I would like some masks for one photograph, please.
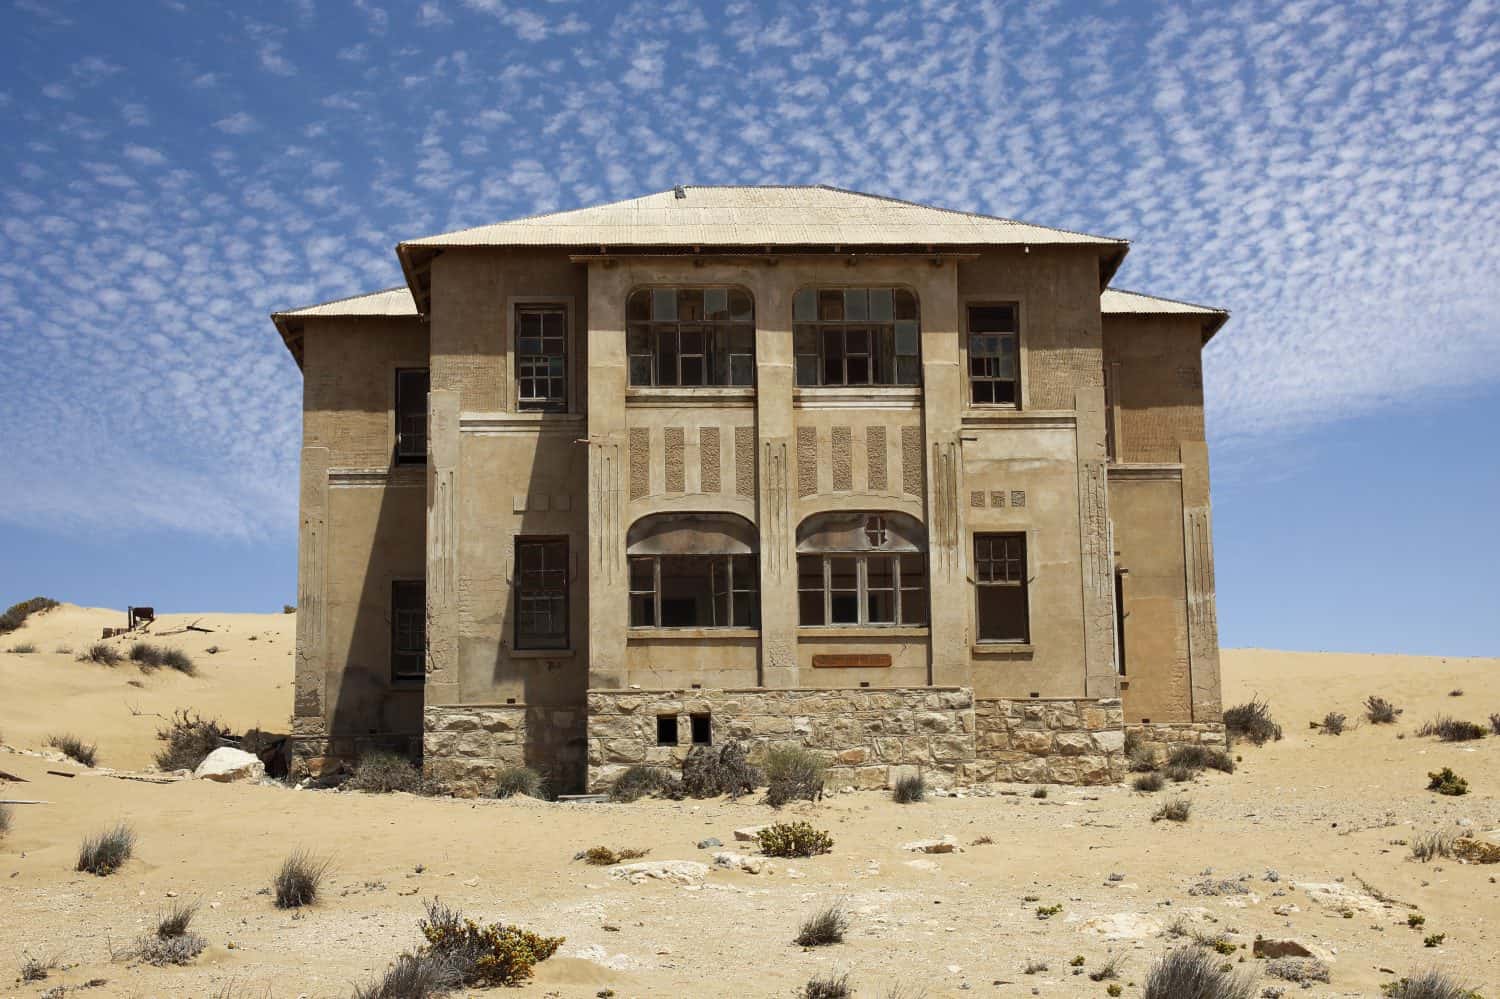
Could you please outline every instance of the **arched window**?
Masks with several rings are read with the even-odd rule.
[[[755,528],[746,519],[730,514],[655,514],[643,518],[630,527],[627,537],[631,627],[759,627],[758,578]]]
[[[630,386],[750,386],[754,384],[754,310],[752,296],[742,289],[725,287],[711,288],[645,288],[634,291],[627,300],[627,341]]]
[[[795,294],[793,303],[795,380],[798,387],[833,386],[916,386],[920,380],[919,324],[917,298],[909,289],[885,288],[803,288]]]
[[[797,531],[799,610],[801,627],[926,625],[928,600],[925,558],[925,528],[913,518],[901,513],[855,511],[818,514],[805,519]]]

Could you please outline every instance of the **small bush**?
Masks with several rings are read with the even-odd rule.
[[[1423,724],[1417,731],[1417,736],[1435,736],[1442,741],[1452,742],[1477,740],[1484,737],[1486,732],[1483,727],[1473,722],[1458,720],[1446,715],[1441,715]]]
[[[94,767],[97,759],[97,747],[93,744],[84,742],[79,738],[70,734],[49,736],[47,741],[49,746],[57,749],[66,756],[87,767]]]
[[[1034,788],[1030,793],[1030,797],[1034,799],[1044,799],[1048,797],[1049,791],[1045,785]]]
[[[84,652],[77,655],[77,660],[81,662],[92,662],[103,665],[112,666],[118,665],[124,658],[118,650],[104,642],[95,642]]]
[[[1151,818],[1153,822],[1167,820],[1180,823],[1188,820],[1191,809],[1191,801],[1185,798],[1176,798],[1161,805]]]
[[[158,919],[155,935],[162,938],[180,937],[186,934],[198,908],[197,903],[185,903],[175,902]]]
[[[625,803],[633,802],[645,796],[659,793],[669,788],[672,782],[669,774],[659,768],[642,765],[628,767],[616,780],[609,791],[610,801]]]
[[[195,770],[214,749],[233,744],[232,732],[224,725],[215,719],[206,719],[181,708],[174,714],[165,727],[158,729],[157,739],[168,744],[155,754],[155,763],[162,771]]]
[[[1063,908],[1062,903],[1055,903],[1050,905],[1038,906],[1035,910],[1036,919],[1044,921],[1062,912]]]
[[[1301,957],[1284,957],[1270,960],[1265,965],[1265,973],[1270,977],[1297,983],[1308,983],[1315,982],[1328,983],[1330,979],[1330,970],[1327,964],[1317,958]]]
[[[853,993],[848,974],[841,975],[829,974],[809,980],[802,991],[802,999],[850,999]]]
[[[1235,764],[1232,757],[1225,751],[1197,743],[1186,743],[1174,747],[1168,755],[1168,767],[1186,767],[1196,770],[1213,769],[1228,773],[1233,773]]]
[[[173,670],[188,676],[195,676],[197,672],[194,664],[189,656],[180,649],[167,649],[161,653],[161,666]]]
[[[34,643],[21,643],[10,647],[8,651],[13,654],[34,654],[38,651]]]
[[[1446,934],[1442,933],[1436,933],[1424,937],[1424,947],[1431,948],[1435,948],[1441,946],[1445,939]]]
[[[623,848],[617,851],[603,846],[594,846],[580,854],[587,864],[598,866],[612,866],[626,861],[640,859],[649,853],[649,849]]]
[[[1193,780],[1201,771],[1193,767],[1178,765],[1173,765],[1165,768],[1162,772],[1167,779],[1177,783],[1184,783]]]
[[[539,772],[527,766],[507,766],[500,770],[497,776],[495,796],[502,799],[521,796],[539,799],[546,799],[547,782]]]
[[[129,955],[133,958],[157,966],[186,964],[198,955],[207,946],[207,941],[200,935],[190,932],[190,925],[197,911],[197,904],[174,903],[172,907],[159,918],[154,933],[142,936],[130,950]]]
[[[356,986],[353,999],[426,999],[457,989],[463,981],[460,971],[451,960],[441,955],[425,951],[418,954],[403,954],[388,968],[380,979],[371,985]]]
[[[1347,722],[1347,716],[1341,712],[1329,711],[1321,722],[1314,723],[1313,727],[1326,735],[1342,735]]]
[[[1237,976],[1224,970],[1207,951],[1188,945],[1169,952],[1157,960],[1148,971],[1142,991],[1142,999],[1250,999],[1254,994],[1254,979],[1247,976]]]
[[[61,969],[61,959],[56,956],[45,958],[26,955],[21,965],[19,979],[23,982],[33,982],[45,980],[51,972]]]
[[[738,741],[729,741],[718,749],[704,745],[694,746],[684,760],[682,771],[682,788],[685,796],[693,798],[707,798],[725,795],[735,798],[754,791],[763,779],[760,771],[750,764],[744,747]]]
[[[1443,795],[1452,796],[1460,796],[1468,793],[1468,785],[1466,780],[1455,773],[1447,766],[1436,772],[1428,772],[1429,779],[1428,790],[1434,790]]]
[[[803,747],[792,745],[771,746],[765,754],[764,771],[768,787],[766,798],[768,804],[777,807],[794,800],[817,800],[822,799],[827,762],[822,756]]]
[[[1148,772],[1137,775],[1132,782],[1133,789],[1140,792],[1153,793],[1162,789],[1165,783],[1165,778],[1158,772]]]
[[[363,755],[355,766],[353,775],[341,786],[346,789],[371,793],[416,792],[422,788],[422,774],[406,757],[388,750],[374,750]]]
[[[157,668],[162,665],[164,650],[159,647],[143,641],[138,641],[132,644],[127,654],[129,659],[147,670]]]
[[[1023,974],[1032,975],[1048,971],[1050,966],[1045,960],[1029,959],[1023,969]]]
[[[456,968],[463,984],[474,986],[504,986],[519,985],[531,977],[535,964],[550,958],[564,942],[563,937],[545,937],[517,927],[503,924],[481,925],[435,899],[426,905],[428,917],[419,924],[427,943],[425,953],[449,961]]]
[[[58,606],[59,602],[53,599],[39,596],[12,605],[0,615],[0,634],[5,634],[18,629],[29,615],[42,612]]]
[[[1119,975],[1119,970],[1126,956],[1122,953],[1110,953],[1100,967],[1087,975],[1091,980],[1097,982],[1117,979]]]
[[[316,859],[303,850],[292,852],[284,861],[273,881],[274,902],[278,908],[298,908],[316,903],[321,884],[331,868],[331,861],[324,859]]]
[[[918,803],[925,800],[927,789],[925,779],[921,774],[898,778],[892,793],[893,801],[901,804]]]
[[[1492,734],[1500,735],[1500,713],[1491,713],[1488,719],[1491,729]]]
[[[1372,724],[1393,724],[1403,712],[1403,709],[1397,707],[1391,702],[1377,695],[1370,695],[1365,702],[1365,716]]]
[[[1444,973],[1435,969],[1430,969],[1381,986],[1381,995],[1392,999],[1482,999],[1479,993],[1454,980]]]
[[[297,613],[297,608],[295,605],[283,604],[283,613],[289,615]]]
[[[1244,739],[1256,745],[1262,745],[1268,741],[1280,741],[1283,737],[1282,727],[1271,718],[1268,702],[1253,698],[1250,702],[1232,707],[1223,711],[1223,719],[1227,735],[1232,739]]]
[[[1419,835],[1413,839],[1410,848],[1412,858],[1421,862],[1427,862],[1437,858],[1445,858],[1452,857],[1455,837],[1451,833],[1441,832],[1434,832]]]
[[[1457,688],[1450,690],[1448,696],[1453,697],[1460,697],[1464,696],[1465,691],[1461,688]]]
[[[762,852],[769,856],[789,858],[796,857],[808,857],[831,852],[834,843],[828,833],[816,829],[806,822],[800,821],[789,823],[776,823],[758,831],[757,838]]]
[[[848,928],[848,919],[842,907],[835,904],[819,910],[804,920],[795,942],[800,946],[809,947],[829,945],[843,942],[845,933]]]
[[[111,829],[85,839],[81,846],[75,870],[94,874],[98,876],[106,876],[115,872],[132,856],[135,839],[134,833],[128,825],[121,823]]]

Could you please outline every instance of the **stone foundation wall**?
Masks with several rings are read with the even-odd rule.
[[[421,758],[423,739],[422,733],[384,733],[377,735],[345,736],[329,736],[318,719],[294,719],[288,745],[290,774],[295,778],[316,777],[336,772],[341,768],[352,768],[361,756],[375,750],[390,750],[415,761]]]
[[[1125,734],[1151,754],[1158,764],[1162,763],[1175,745],[1185,743],[1199,743],[1226,750],[1228,746],[1226,732],[1222,722],[1197,722],[1193,723],[1133,723],[1125,726]]]
[[[465,797],[493,795],[499,770],[509,766],[529,766],[545,776],[556,793],[573,793],[582,790],[585,777],[585,718],[581,710],[515,705],[443,705],[424,708],[425,735],[423,749],[424,776],[451,793]]]
[[[735,739],[745,745],[753,760],[758,760],[767,745],[782,743],[801,744],[830,758],[829,784],[870,788],[887,786],[892,768],[901,767],[937,775],[958,775],[974,761],[974,716],[972,694],[965,688],[935,688],[790,690],[748,689],[641,691],[593,691],[589,692],[588,781],[591,790],[604,790],[630,765],[646,764],[679,770],[691,746],[690,715],[709,714],[714,745]],[[657,717],[676,716],[679,725],[677,746],[657,745]]]
[[[965,770],[963,776],[969,782],[1008,782],[1077,784],[1081,785],[1110,783],[1120,780],[1125,772],[1123,711],[1119,699],[1040,699],[1030,700],[986,699],[975,701],[976,759]]]

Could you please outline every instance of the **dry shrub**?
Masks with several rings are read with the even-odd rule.
[[[28,983],[45,980],[51,972],[61,969],[61,958],[55,955],[47,958],[25,955],[20,968],[19,981]]]
[[[1112,952],[1107,955],[1104,963],[1097,969],[1087,975],[1094,982],[1117,979],[1121,965],[1124,963],[1125,957],[1123,953]]]
[[[918,803],[925,800],[927,789],[925,778],[919,774],[900,778],[896,781],[892,796],[894,801],[901,804]]]
[[[5,634],[18,629],[30,614],[43,612],[59,605],[58,601],[50,598],[38,596],[12,605],[0,614],[0,634]]]
[[[1477,740],[1483,738],[1486,734],[1484,727],[1472,722],[1455,719],[1446,715],[1441,715],[1421,725],[1417,732],[1417,736],[1435,736],[1442,741],[1452,742]]]
[[[838,975],[831,973],[810,979],[804,987],[801,999],[851,999],[853,993],[848,974]]]
[[[1184,798],[1176,798],[1161,805],[1151,818],[1153,822],[1165,820],[1181,823],[1188,820],[1191,809],[1191,800]]]
[[[1317,958],[1305,957],[1284,957],[1269,960],[1265,966],[1265,973],[1271,977],[1298,983],[1309,983],[1314,982],[1329,983],[1331,975],[1328,965]]]
[[[186,964],[198,955],[207,946],[207,941],[200,935],[190,932],[189,926],[197,911],[197,904],[174,903],[172,907],[159,918],[154,932],[142,936],[127,953],[129,957],[157,966]]]
[[[418,954],[403,954],[390,966],[378,981],[370,985],[356,986],[353,999],[425,999],[455,990],[463,981],[460,971],[448,957],[424,951]]]
[[[502,799],[520,796],[543,799],[547,796],[547,780],[537,771],[527,766],[507,766],[498,771],[495,796]]]
[[[66,756],[87,767],[94,768],[97,758],[97,748],[95,744],[83,742],[80,738],[70,734],[48,736],[47,744],[58,750]]]
[[[823,795],[827,762],[821,755],[798,745],[779,745],[770,747],[765,753],[764,768],[768,788],[765,801],[775,808],[794,800],[820,800]]]
[[[186,653],[179,649],[165,649],[161,655],[161,666],[189,676],[196,676],[196,668],[191,659]]]
[[[405,757],[389,750],[377,749],[364,754],[355,766],[353,775],[341,786],[346,789],[371,793],[387,793],[401,791],[414,793],[420,791],[422,784],[422,773]]]
[[[168,744],[155,754],[155,763],[162,771],[195,770],[214,749],[233,744],[233,735],[227,726],[215,719],[206,719],[185,709],[179,709],[157,733],[157,739]]]
[[[313,904],[317,899],[320,887],[331,867],[331,860],[314,858],[305,851],[297,850],[287,857],[273,880],[275,903],[278,908],[296,908]]]
[[[831,852],[834,843],[828,833],[816,829],[805,821],[788,823],[776,823],[758,831],[757,837],[761,851],[768,856],[788,858],[799,857],[808,857]]]
[[[1132,782],[1133,789],[1140,792],[1153,793],[1162,789],[1165,783],[1165,778],[1158,772],[1148,772],[1137,775]]]
[[[1482,999],[1479,993],[1436,969],[1429,969],[1381,986],[1381,995],[1391,999]]]
[[[34,643],[27,643],[21,643],[10,647],[8,651],[13,654],[35,654],[38,650]]]
[[[464,985],[486,987],[519,985],[531,977],[535,964],[550,958],[564,942],[563,937],[544,937],[527,930],[504,924],[481,925],[435,899],[426,904],[427,916],[419,925],[427,944],[423,952],[451,962]]]
[[[113,828],[85,839],[81,845],[75,870],[105,876],[114,873],[132,856],[135,837],[133,830],[123,822]]]
[[[1166,953],[1153,964],[1147,973],[1141,999],[1251,999],[1255,988],[1254,979],[1248,976],[1239,976],[1223,970],[1219,962],[1206,951],[1195,946],[1186,946]]]
[[[144,670],[149,670],[161,667],[165,650],[159,647],[143,641],[137,641],[132,644],[127,653],[129,659],[137,664]]]
[[[1192,767],[1180,765],[1173,765],[1165,768],[1161,773],[1168,779],[1177,783],[1185,783],[1191,781],[1201,771]]]
[[[104,642],[95,642],[87,650],[76,657],[79,662],[92,662],[103,665],[112,666],[117,665],[125,659],[116,648]]]
[[[641,859],[649,854],[649,849],[625,848],[617,850],[602,846],[595,846],[581,853],[580,857],[587,863],[594,866],[611,866],[627,861]]]
[[[841,905],[835,904],[819,910],[804,920],[795,941],[799,945],[805,947],[823,946],[843,942],[845,933],[848,928],[848,918]]]
[[[680,798],[680,783],[674,780],[670,774],[659,768],[643,765],[633,765],[625,770],[616,780],[609,790],[610,801],[629,803],[649,795],[672,796],[675,787]]]
[[[1321,722],[1313,723],[1312,727],[1318,730],[1323,734],[1337,736],[1342,734],[1346,726],[1347,716],[1341,712],[1329,711]]]
[[[1187,767],[1194,770],[1213,769],[1228,773],[1233,773],[1235,765],[1232,757],[1225,751],[1198,743],[1185,743],[1174,747],[1169,753],[1167,761],[1168,767]]]
[[[1256,745],[1262,745],[1268,741],[1280,741],[1283,737],[1282,727],[1271,717],[1268,702],[1254,697],[1250,702],[1232,707],[1223,711],[1223,720],[1227,735],[1232,739],[1244,739]]]
[[[1461,796],[1467,794],[1469,789],[1467,782],[1464,778],[1458,775],[1450,767],[1443,767],[1438,772],[1428,772],[1429,782],[1427,789],[1436,791],[1440,794],[1448,796]]]
[[[717,750],[710,746],[695,746],[689,752],[683,763],[682,784],[684,795],[693,798],[707,798],[728,794],[732,799],[753,791],[762,781],[761,772],[750,764],[744,747],[738,741],[730,741]]]
[[[1397,707],[1391,702],[1384,698],[1377,695],[1370,695],[1365,702],[1365,716],[1372,724],[1393,724],[1403,712],[1403,709]]]
[[[1454,834],[1439,831],[1419,835],[1412,840],[1410,850],[1412,859],[1422,862],[1428,862],[1435,858],[1445,858],[1453,856]]]

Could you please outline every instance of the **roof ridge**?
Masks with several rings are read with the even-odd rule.
[[[320,308],[357,300],[400,291],[410,293],[410,287],[404,284],[381,289],[349,295],[323,302],[314,303],[289,309],[279,310],[271,313],[272,317],[290,315],[311,309]]]
[[[1110,285],[1101,291],[1101,296],[1109,291],[1113,291],[1159,301],[1203,310],[1228,316],[1230,312],[1229,310],[1211,306],[1125,288],[1114,285]]]

